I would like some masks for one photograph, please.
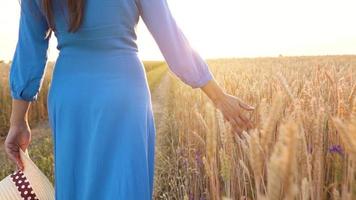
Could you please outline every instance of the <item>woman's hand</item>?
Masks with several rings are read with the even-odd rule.
[[[221,111],[225,119],[230,122],[234,131],[235,132],[239,134],[244,130],[251,129],[252,127],[252,123],[249,118],[248,116],[247,118],[245,111],[253,111],[254,109],[255,108],[245,103],[237,97],[232,95],[228,94],[225,93],[223,96],[213,101],[216,107],[217,108]]]
[[[245,103],[237,97],[226,93],[222,90],[220,86],[216,83],[215,79],[211,79],[208,83],[201,87],[201,88],[205,93],[212,101],[217,109],[221,111],[225,119],[230,122],[234,132],[240,134],[244,130],[252,128],[252,124],[250,120],[246,115],[245,111],[253,111],[255,108]]]
[[[12,104],[12,110],[10,120],[10,128],[7,137],[5,141],[5,149],[8,156],[12,161],[16,163],[18,169],[23,170],[23,164],[20,158],[19,149],[20,147],[24,151],[26,150],[30,142],[31,138],[31,133],[30,128],[28,122],[28,114],[29,108],[31,103],[30,102],[18,99],[13,99]]]
[[[23,170],[24,168],[22,161],[20,158],[19,149],[20,148],[24,151],[26,150],[30,143],[31,139],[31,131],[29,126],[27,122],[22,124],[10,126],[10,128],[7,137],[5,141],[5,150],[9,158],[16,164],[17,168]]]

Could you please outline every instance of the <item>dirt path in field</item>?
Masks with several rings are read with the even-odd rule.
[[[165,116],[167,113],[167,105],[169,96],[169,92],[171,81],[171,76],[168,72],[163,75],[164,76],[159,84],[154,90],[151,95],[153,108],[155,121],[156,130],[156,134],[159,135],[161,131],[162,133],[162,128],[165,123]]]

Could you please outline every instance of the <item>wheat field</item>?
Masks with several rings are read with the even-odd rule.
[[[355,99],[356,91],[356,57],[348,56],[330,56],[326,57],[291,57],[248,59],[225,59],[208,61],[219,84],[229,93],[237,96],[256,107],[255,111],[251,116],[255,127],[241,135],[232,134],[230,126],[223,118],[221,114],[204,94],[191,90],[175,78],[171,87],[169,112],[167,118],[168,122],[163,136],[159,136],[156,176],[156,194],[158,199],[182,199],[192,200],[201,199],[222,200],[256,199],[260,200],[295,199],[301,200],[342,199],[356,199],[355,175],[356,137],[356,104]]]
[[[200,90],[193,90],[176,78],[172,73],[168,73],[170,82],[166,96],[167,106],[165,114],[155,120],[163,122],[156,136],[155,199],[180,200],[277,200],[281,199],[312,200],[334,199],[347,200],[356,199],[355,171],[356,155],[356,56],[321,56],[319,57],[297,57],[222,59],[208,60],[209,65],[217,81],[225,91],[238,97],[256,107],[254,112],[246,113],[254,123],[254,128],[240,135],[232,133],[230,124],[224,120],[219,110],[215,109],[211,101]],[[1,77],[5,77],[1,80],[0,127],[5,128],[9,110],[8,88],[5,87],[6,75],[0,73]],[[44,140],[33,144],[32,152],[39,154],[47,150],[42,156],[46,157],[51,146],[50,141]],[[49,159],[38,158],[40,167],[49,176],[53,178],[53,158]],[[152,85],[159,85],[165,70],[156,71],[148,67],[147,74],[158,74],[148,78]],[[44,106],[39,103],[33,109],[32,119],[38,121],[43,121]],[[41,90],[41,98],[45,98],[47,87]],[[5,175],[7,171],[0,174]]]

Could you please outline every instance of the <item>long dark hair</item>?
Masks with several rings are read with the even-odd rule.
[[[71,32],[76,32],[80,26],[83,20],[84,4],[84,0],[67,0],[67,6],[69,17],[69,26],[68,31]],[[52,0],[42,0],[42,6],[44,10],[50,30],[51,31],[55,31],[56,29],[54,22],[53,7]]]

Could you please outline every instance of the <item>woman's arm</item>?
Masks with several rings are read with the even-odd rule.
[[[201,89],[213,102],[217,102],[218,101],[224,97],[225,93],[221,87],[218,84],[215,80],[216,79],[213,79],[211,80],[201,87]]]
[[[193,88],[201,88],[215,104],[217,108],[221,110],[227,120],[229,120],[235,130],[240,133],[244,129],[251,127],[251,123],[245,115],[244,110],[253,110],[253,107],[246,104],[236,97],[225,93],[216,82],[213,75],[204,59],[193,49],[185,35],[176,22],[169,8],[167,0],[136,0],[141,16],[148,29],[151,33],[159,47],[172,72],[180,78],[185,83]]]
[[[204,85],[200,88],[211,100],[214,104],[222,113],[225,119],[230,122],[234,131],[239,134],[244,130],[252,128],[252,124],[244,112],[245,111],[253,111],[255,108],[245,103],[237,97],[226,93],[218,84],[213,77],[208,83]]]
[[[28,122],[28,111],[30,106],[30,102],[28,101],[13,99],[12,104],[12,110],[10,120],[10,128],[7,137],[5,141],[5,150],[11,160],[16,163],[18,169],[23,170],[23,164],[20,158],[19,151],[20,147],[24,152],[30,143],[31,137],[31,133],[30,128]]]
[[[10,128],[5,143],[5,147],[8,157],[16,163],[19,169],[23,169],[23,165],[20,159],[19,148],[25,150],[29,145],[31,137],[31,133],[27,118],[30,105],[30,102],[37,101],[40,89],[43,82],[47,60],[47,51],[49,43],[50,35],[47,34],[49,28],[46,20],[41,11],[37,1],[31,0],[21,1],[20,8],[20,13],[18,39],[9,74],[9,87],[12,100],[12,109],[10,121]]]
[[[205,85],[213,76],[206,62],[192,46],[176,22],[169,8],[167,0],[136,0],[140,15],[157,44],[168,65],[170,71],[186,84],[195,89]]]
[[[13,99],[12,104],[12,110],[10,120],[10,125],[13,126],[23,125],[23,124],[28,122],[28,111],[30,106],[30,102],[28,101]]]

